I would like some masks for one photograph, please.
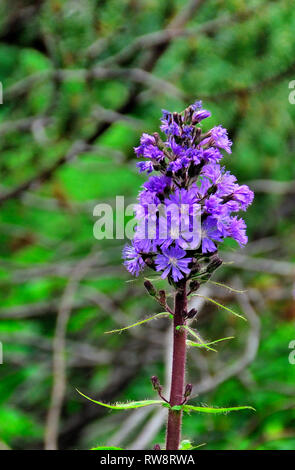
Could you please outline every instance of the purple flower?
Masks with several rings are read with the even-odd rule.
[[[167,171],[175,173],[181,170],[182,168],[182,163],[181,159],[177,159],[177,160],[170,162],[167,168]]]
[[[139,169],[140,174],[141,173],[146,171],[147,173],[148,174],[152,172],[154,168],[153,169],[153,165],[151,161],[148,161],[144,162],[137,162],[136,165]]]
[[[156,271],[163,271],[161,276],[164,280],[170,273],[175,283],[184,277],[184,274],[189,274],[191,270],[187,267],[192,260],[192,258],[186,258],[186,251],[178,247],[170,247],[162,250],[162,254],[157,255],[155,259],[156,267]]]
[[[234,191],[235,187],[236,177],[229,172],[230,171],[225,171],[224,167],[220,167],[220,165],[215,163],[211,163],[204,166],[202,170],[202,175],[206,176],[216,187],[218,196],[226,196],[230,194]]]
[[[240,246],[246,245],[248,241],[248,237],[246,235],[246,225],[243,219],[236,216],[230,218],[229,223],[228,232],[228,236],[233,238],[233,239],[237,241]]]
[[[144,269],[145,265],[138,246],[136,247],[134,243],[132,244],[134,245],[126,245],[123,250],[123,258],[125,259],[124,264],[128,271],[133,275],[138,276],[140,272]]]
[[[136,152],[137,157],[140,157],[144,155],[145,148],[151,146],[155,146],[156,144],[156,142],[155,137],[145,133],[143,133],[140,140],[140,146],[134,148],[135,154]]]
[[[207,118],[211,116],[211,112],[210,112],[206,110],[201,110],[193,114],[192,121],[195,125],[196,124]]]
[[[253,192],[247,185],[243,185],[239,186],[240,185],[235,185],[235,188],[233,192],[233,199],[238,202],[240,203],[241,207],[242,210],[246,210],[248,206],[252,203],[254,197],[254,193]]]
[[[189,190],[187,190],[183,188],[179,189],[178,188],[169,196],[170,197],[165,199],[165,203],[166,207],[170,207],[168,206],[172,204],[179,206],[180,211],[182,209],[180,208],[187,206],[191,207],[195,204],[197,203],[197,188],[194,184]]]
[[[197,101],[190,106],[194,111],[200,110],[202,107],[202,102],[203,101],[199,100]]]
[[[173,115],[169,111],[163,110],[162,109],[163,115],[161,120],[162,124],[159,128],[167,135],[176,136],[180,136],[181,134],[181,129],[179,125],[173,120]]]
[[[208,162],[212,162],[215,163],[221,159],[222,157],[222,155],[219,150],[213,147],[203,150],[202,155],[202,156],[206,163]]]
[[[216,146],[225,150],[226,150],[227,153],[231,153],[231,149],[232,143],[229,139],[227,134],[227,130],[225,129],[221,126],[216,126],[218,127],[214,127],[211,131],[211,137],[213,140]]]
[[[213,215],[218,215],[222,212],[223,208],[222,204],[222,199],[217,196],[213,194],[204,200],[204,212]]]
[[[163,192],[165,188],[171,184],[171,180],[169,177],[163,176],[152,176],[148,181],[143,184],[143,187],[150,192],[158,194]]]
[[[216,221],[213,217],[209,216],[205,220],[202,224],[202,252],[205,253],[210,252],[208,253],[214,252],[218,249],[217,248],[215,244],[212,240],[219,242],[223,241],[222,240],[222,233],[218,230]]]
[[[137,147],[133,148],[138,158],[144,157],[145,158],[160,161],[164,159],[164,154],[156,145],[156,141],[155,137],[144,133],[141,138],[140,141],[141,145]]]

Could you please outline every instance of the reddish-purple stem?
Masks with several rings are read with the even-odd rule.
[[[175,297],[175,306],[173,332],[173,355],[172,374],[170,398],[170,406],[181,405],[184,400],[184,384],[185,374],[186,352],[186,332],[184,328],[177,329],[177,327],[185,324],[185,319],[184,314],[187,308],[187,299],[186,286],[184,285],[182,289],[178,290]],[[166,440],[166,450],[178,450],[181,437],[182,411],[178,411],[169,409],[167,429]]]

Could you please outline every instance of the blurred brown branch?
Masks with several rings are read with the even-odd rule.
[[[86,139],[77,141],[71,148],[67,154],[58,159],[49,167],[20,185],[7,193],[0,196],[0,205],[9,199],[18,197],[30,188],[38,186],[45,181],[49,180],[58,169],[78,155],[86,148],[94,143],[100,135],[101,135],[111,126],[112,122],[105,122],[98,125],[92,134]],[[153,46],[138,68],[141,79],[144,78],[150,82],[152,76],[150,73],[159,59],[168,47],[170,40],[163,45],[154,47]],[[175,28],[182,28],[191,18],[202,4],[204,0],[190,0],[185,8],[183,8],[175,18],[171,20],[166,29]],[[130,113],[135,106],[137,97],[142,88],[141,80],[136,80],[136,84],[132,87],[124,104],[116,111],[120,114]],[[34,83],[36,78],[28,77],[29,86]],[[123,72],[130,75],[135,72],[129,70]],[[164,83],[160,79],[156,79],[157,83]],[[41,72],[41,76],[46,75],[47,72]],[[138,71],[135,76],[138,77]],[[9,93],[12,93],[11,88]]]
[[[65,355],[66,335],[67,327],[72,308],[73,301],[76,291],[81,280],[87,272],[93,262],[93,253],[91,252],[88,256],[77,264],[71,275],[60,304],[57,317],[55,333],[53,343],[53,385],[51,395],[50,404],[47,416],[45,430],[45,450],[57,450],[57,445],[58,433],[60,416],[66,388],[66,360]]]

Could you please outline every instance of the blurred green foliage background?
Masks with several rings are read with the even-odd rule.
[[[78,396],[75,387],[95,398],[107,401],[153,398],[149,377],[156,374],[165,382],[164,364],[171,344],[168,320],[158,320],[116,336],[103,334],[106,330],[122,327],[160,310],[145,293],[141,281],[132,282],[120,259],[124,240],[95,240],[93,233],[93,207],[102,201],[114,205],[116,195],[123,195],[128,203],[134,201],[144,178],[136,173],[134,150],[143,131],[154,132],[158,127],[162,108],[180,111],[199,98],[212,113],[207,126],[223,124],[234,142],[232,155],[225,157],[225,165],[256,192],[255,201],[245,217],[248,227],[249,245],[241,251],[231,242],[224,247],[225,264],[214,279],[248,291],[241,296],[211,284],[204,293],[248,316],[247,324],[207,303],[199,303],[198,331],[208,340],[231,335],[236,339],[220,344],[217,353],[190,350],[187,373],[194,386],[195,402],[221,406],[253,405],[257,412],[243,412],[221,416],[193,415],[184,419],[183,436],[208,449],[295,449],[295,365],[289,364],[289,344],[294,338],[295,301],[292,295],[295,279],[295,210],[295,106],[289,102],[289,82],[295,79],[295,13],[293,1],[151,0],[3,0],[0,5],[0,77],[3,87],[3,102],[0,106],[0,201],[1,209],[0,278],[0,340],[3,344],[3,363],[0,367],[0,448],[37,449],[57,444],[59,449],[86,448],[109,443],[127,448],[147,448],[164,441],[165,411],[148,409],[110,413]],[[66,351],[66,367],[63,371],[63,347]]]

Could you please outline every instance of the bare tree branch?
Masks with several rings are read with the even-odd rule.
[[[60,306],[57,319],[53,345],[53,385],[49,409],[48,411],[45,429],[45,450],[57,450],[57,445],[59,424],[61,409],[63,402],[66,386],[66,368],[65,349],[66,339],[65,341],[67,327],[72,307],[74,296],[80,281],[87,272],[93,261],[93,254],[92,253],[80,262],[74,269],[64,293]]]
[[[280,276],[284,276],[291,277],[295,276],[295,264],[290,262],[284,261],[279,261],[274,259],[258,258],[250,257],[240,253],[231,253],[223,252],[222,256],[225,261],[233,262],[232,267],[234,268],[245,269],[251,271],[261,272],[265,272],[273,274]]]

